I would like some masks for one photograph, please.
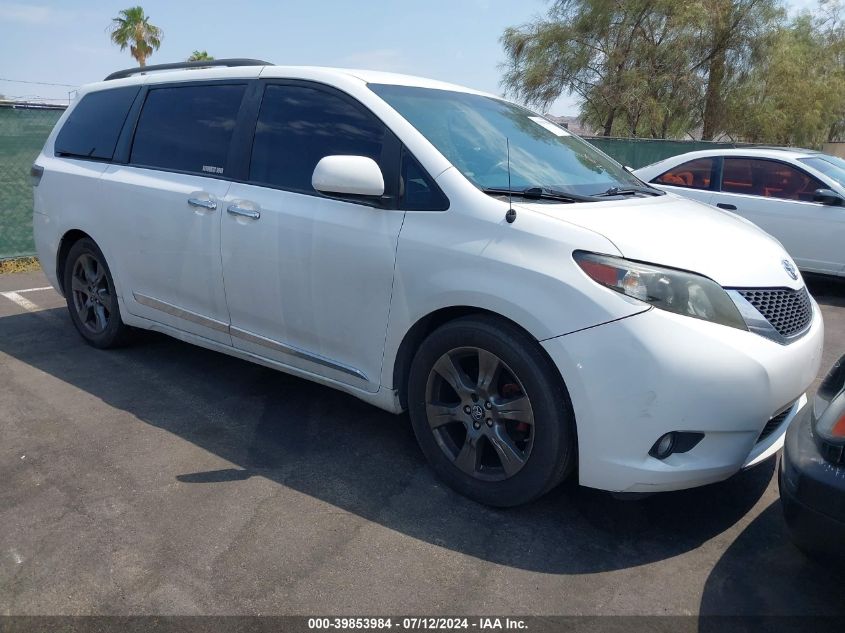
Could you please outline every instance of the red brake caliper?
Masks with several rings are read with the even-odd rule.
[[[501,393],[506,398],[512,398],[522,394],[518,385],[514,383],[506,383],[502,386]],[[530,429],[530,425],[525,422],[518,422],[515,426],[516,430],[523,433],[528,433]]]

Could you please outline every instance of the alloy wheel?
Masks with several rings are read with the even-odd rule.
[[[530,400],[520,380],[509,366],[494,353],[475,347],[462,347],[451,350],[440,357],[430,371],[426,387],[426,414],[432,432],[439,446],[456,467],[474,478],[487,481],[500,481],[514,476],[525,466],[532,450],[534,439],[534,415]]]
[[[94,334],[100,334],[106,330],[113,312],[114,300],[110,290],[104,265],[94,256],[88,253],[84,253],[79,256],[74,264],[71,278],[73,303],[79,319],[83,326],[90,332]]]

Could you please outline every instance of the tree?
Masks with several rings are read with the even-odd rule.
[[[204,50],[200,51],[195,49],[186,61],[190,62],[195,61],[213,61],[215,58],[207,53],[208,52]]]
[[[804,13],[774,33],[767,42],[754,53],[750,67],[737,81],[726,101],[726,129],[744,140],[785,145],[817,147],[826,141],[837,139],[842,132],[845,115],[845,38],[842,29],[841,14],[820,11],[815,14]],[[831,8],[841,11],[835,3],[823,2],[820,9]]]
[[[770,32],[784,15],[783,9],[776,0],[704,0],[697,4],[700,10],[699,21],[699,41],[704,43],[700,61],[690,70],[694,72],[706,71],[706,84],[702,112],[702,140],[712,140],[719,131],[724,111],[724,84],[730,81],[733,75],[745,67],[756,44]]]
[[[579,96],[583,101],[582,118],[603,129],[604,135],[610,135],[617,117],[623,112],[623,98],[631,81],[631,55],[643,21],[654,10],[652,1],[640,0],[605,2],[601,0],[556,0],[550,9],[547,17],[526,25],[507,28],[501,39],[508,57],[503,83],[509,93],[525,101],[546,108],[565,90]]]
[[[159,49],[163,35],[160,28],[151,24],[141,5],[119,11],[118,17],[112,20],[110,35],[112,42],[118,45],[122,51],[129,47],[130,53],[138,63],[140,67],[145,67],[147,59],[151,56],[154,51]]]
[[[720,128],[726,86],[747,63],[754,43],[770,31],[782,15],[781,0],[650,0],[555,0],[545,17],[523,26],[507,28],[501,39],[507,55],[503,84],[509,93],[529,103],[546,107],[565,91],[582,98],[581,119],[603,130],[603,134],[622,133],[633,136],[644,134],[659,137],[687,132],[702,124],[705,138],[711,138]]]

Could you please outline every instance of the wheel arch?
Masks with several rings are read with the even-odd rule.
[[[59,289],[63,295],[65,294],[64,281],[66,260],[69,252],[73,245],[81,239],[90,239],[96,242],[89,234],[79,229],[72,229],[65,232],[60,239],[57,253],[56,266],[56,272]]]
[[[547,361],[554,376],[562,386],[571,411],[572,407],[571,401],[565,381],[556,365],[535,336],[517,322],[495,311],[475,306],[463,305],[455,305],[437,309],[420,318],[408,329],[397,350],[392,372],[393,384],[402,411],[407,409],[407,390],[411,364],[418,348],[425,338],[435,330],[446,323],[460,318],[475,315],[483,315],[506,323],[518,329],[534,342]]]

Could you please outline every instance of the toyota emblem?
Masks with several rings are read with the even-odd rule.
[[[793,264],[787,259],[782,259],[782,265],[784,269],[790,277],[794,280],[798,280],[798,274],[797,270]]]

